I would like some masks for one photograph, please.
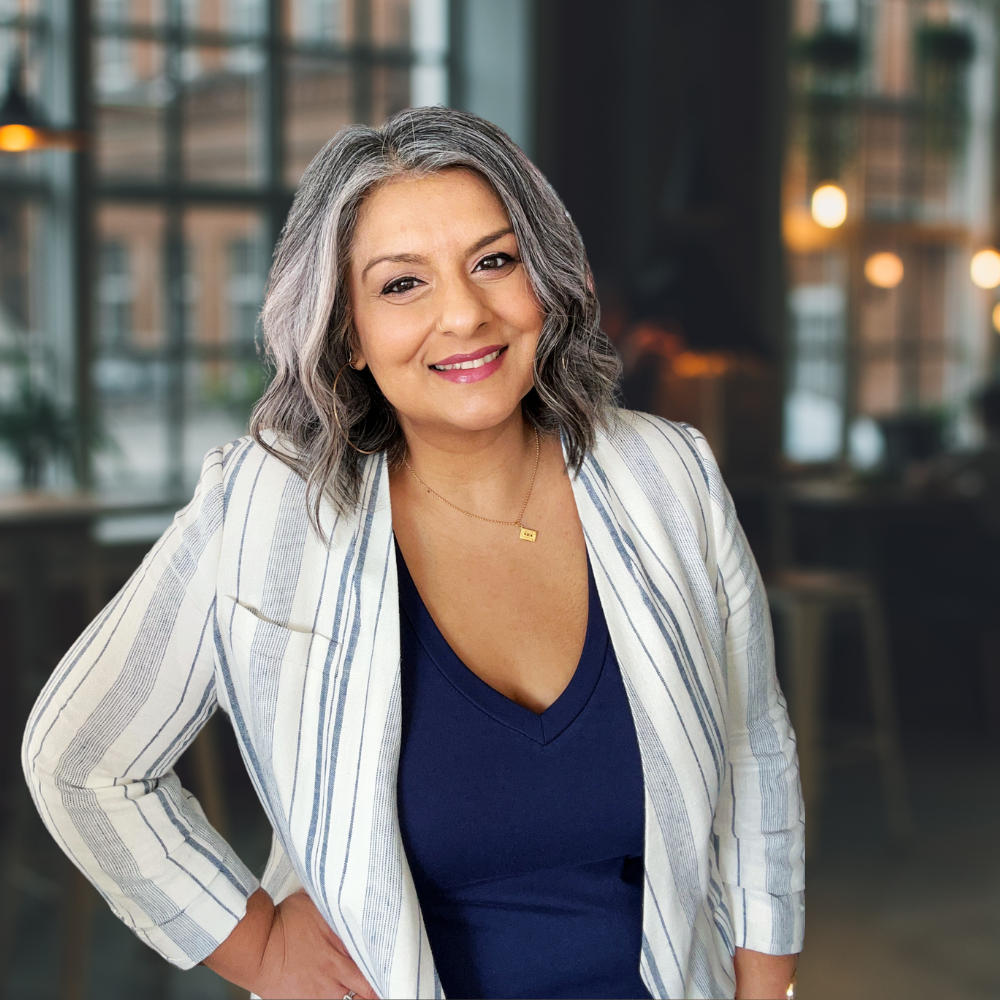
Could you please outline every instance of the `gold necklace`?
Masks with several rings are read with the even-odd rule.
[[[529,487],[517,521],[505,521],[487,518],[481,516],[465,510],[457,506],[427,485],[416,473],[405,458],[403,463],[421,485],[430,493],[457,511],[467,516],[489,523],[519,528],[519,540],[530,542],[535,542],[537,538],[537,531],[523,526],[522,520],[531,495],[537,471],[540,451],[538,429],[534,427],[536,448],[535,462]]]

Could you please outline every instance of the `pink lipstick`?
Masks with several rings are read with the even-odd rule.
[[[481,381],[491,376],[500,368],[507,345],[491,345],[469,354],[456,354],[436,362],[428,367],[438,375],[452,382],[466,384]]]

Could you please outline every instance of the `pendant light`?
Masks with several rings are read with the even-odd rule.
[[[46,117],[27,95],[23,77],[23,63],[20,56],[16,56],[10,66],[6,95],[0,103],[0,152],[17,153],[41,149],[64,149],[75,150],[82,147],[82,135],[76,130],[51,128]]]

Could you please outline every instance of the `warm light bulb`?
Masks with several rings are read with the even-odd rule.
[[[867,280],[874,286],[885,289],[890,289],[896,287],[904,277],[904,265],[899,256],[891,252],[881,252],[870,255],[865,262],[864,273]]]
[[[825,228],[836,228],[843,224],[847,216],[847,196],[843,189],[835,184],[830,183],[819,186],[813,194],[811,202],[811,212],[814,219],[817,223]]]
[[[998,332],[1000,332],[1000,301],[994,307],[992,313],[992,321],[994,329]]]
[[[970,273],[973,281],[979,288],[990,289],[1000,286],[1000,253],[994,248],[985,248],[976,253],[971,260]]]
[[[19,124],[10,124],[0,128],[0,151],[11,152],[22,152],[33,148],[38,144],[39,136],[35,129]]]

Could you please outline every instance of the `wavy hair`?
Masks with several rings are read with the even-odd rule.
[[[578,471],[600,428],[613,418],[619,363],[613,348],[599,326],[599,308],[580,234],[561,201],[541,173],[501,129],[469,113],[438,107],[406,110],[391,117],[382,127],[346,126],[316,155],[304,174],[274,255],[261,317],[266,354],[274,369],[274,378],[253,411],[250,431],[259,443],[306,479],[311,522],[319,529],[319,513],[325,498],[342,514],[357,508],[366,458],[345,441],[341,427],[358,449],[385,452],[392,468],[402,461],[407,446],[395,413],[368,369],[344,369],[334,394],[334,379],[351,356],[354,337],[348,280],[352,243],[362,203],[376,186],[405,175],[426,175],[455,167],[474,171],[493,188],[508,214],[526,273],[545,316],[534,360],[534,387],[521,403],[526,417],[542,433],[560,432],[571,469]]]

